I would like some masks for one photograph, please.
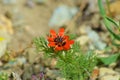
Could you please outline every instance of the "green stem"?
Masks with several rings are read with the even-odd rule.
[[[110,4],[109,0],[106,0],[106,1],[108,12],[110,15],[111,17],[112,15],[110,8]]]
[[[65,62],[66,62],[65,58],[63,57],[62,53],[58,53],[58,57]]]
[[[80,76],[80,80],[84,80],[83,76]]]

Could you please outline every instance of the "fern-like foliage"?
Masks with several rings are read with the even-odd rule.
[[[57,62],[56,68],[57,66],[60,70],[62,76],[67,80],[84,80],[88,79],[91,75],[91,73],[97,62],[95,54],[94,55],[93,51],[86,52],[82,52],[82,50],[80,50],[80,47],[78,42],[75,42],[71,47],[71,49],[67,50],[58,51],[54,51],[54,49],[48,46],[48,43],[46,39],[42,37],[41,37],[34,39],[34,42],[36,46],[36,48],[39,52],[40,51],[44,52],[45,56],[53,57],[57,58],[58,61]]]
[[[85,53],[80,51],[81,50],[77,48],[74,48],[79,46],[78,45],[74,45],[74,46],[75,47],[65,53],[62,57],[65,59],[58,59],[58,65],[57,63],[58,68],[60,68],[61,73],[66,79],[67,80],[86,80],[90,77],[93,70],[93,69],[97,63],[97,59],[93,52],[94,51],[90,51],[86,52]],[[73,50],[75,49],[75,51]],[[81,52],[78,52],[79,51]],[[75,53],[76,52],[78,53]]]

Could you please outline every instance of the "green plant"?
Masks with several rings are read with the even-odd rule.
[[[114,44],[117,48],[118,46],[119,48],[120,44],[116,43],[116,41],[120,41],[120,34],[118,33],[117,35],[114,30],[114,29],[118,30],[119,33],[120,31],[120,21],[116,21],[106,15],[106,12],[102,3],[102,0],[98,0],[98,2],[100,13],[103,19],[104,25],[105,23],[105,26],[109,32],[112,40],[113,46]],[[117,61],[117,60],[120,55],[120,53],[116,53],[118,54],[114,54],[108,57],[102,58],[98,58],[106,65],[108,65],[112,63]],[[107,5],[110,11],[109,4],[108,0],[106,0],[107,4]]]
[[[58,59],[58,63],[57,65],[59,69],[60,67],[60,70],[64,76],[67,80],[87,80],[89,76],[90,78],[91,74],[91,73],[93,69],[97,62],[96,57],[92,55],[94,55],[92,51],[90,51],[87,53],[80,52],[75,54],[74,52],[71,52],[71,50],[67,52],[66,52],[64,56],[60,53],[60,57],[61,56],[62,56],[62,58]]]
[[[83,52],[82,51],[79,46],[78,42],[74,42],[74,43],[73,45],[73,40],[68,40],[73,38],[69,37],[71,36],[64,35],[64,30],[62,29],[58,34],[54,33],[56,32],[52,30],[50,31],[52,35],[48,36],[48,40],[44,39],[46,38],[41,37],[34,39],[34,42],[38,51],[40,51],[44,52],[46,58],[47,57],[51,57],[51,58],[53,57],[57,59],[57,63],[56,68],[57,66],[60,70],[62,76],[67,80],[88,80],[86,79],[90,78],[92,72],[94,67],[96,66],[97,61],[96,56],[93,51]],[[60,48],[56,48],[56,46],[58,47]]]
[[[107,29],[110,32],[111,38],[112,38],[113,44],[114,44],[118,46],[119,44],[115,43],[115,40],[117,40],[120,41],[120,35],[115,33],[113,30],[113,28],[114,28],[120,32],[120,21],[116,21],[106,15],[106,13],[102,3],[102,0],[98,0],[98,5],[99,5],[100,13],[103,19],[103,21]],[[113,26],[114,26],[114,27]]]
[[[8,80],[8,74],[6,73],[0,72],[0,80]]]
[[[106,0],[107,8],[109,15],[112,16],[112,14],[110,8],[110,4],[109,0]]]

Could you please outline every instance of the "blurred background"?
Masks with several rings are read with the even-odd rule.
[[[100,55],[103,54],[106,48],[107,47],[111,45],[111,41],[110,38],[109,33],[102,22],[102,19],[99,12],[97,0],[0,0],[0,73],[3,75],[2,73],[8,73],[9,75],[12,74],[13,78],[10,79],[12,80],[16,78],[18,78],[16,80],[28,80],[32,80],[32,76],[40,76],[43,71],[46,77],[46,79],[44,80],[64,80],[59,74],[58,69],[55,68],[56,60],[57,59],[47,59],[43,58],[43,54],[37,54],[36,49],[35,51],[34,45],[32,48],[31,46],[33,38],[41,36],[46,36],[46,34],[48,34],[50,29],[55,29],[57,32],[60,27],[64,27],[66,31],[66,33],[76,34],[77,36],[74,40],[78,41],[81,46],[82,50],[86,51],[90,49],[94,50],[99,50]],[[106,0],[102,0],[103,4],[104,5],[107,12],[107,15],[116,20],[120,20],[120,0]],[[114,47],[107,49],[108,51],[113,53],[119,51],[119,49]],[[108,1],[110,2],[107,6],[106,3]],[[105,80],[109,80],[111,79],[107,79]],[[6,80],[8,79],[3,79]],[[118,79],[113,79],[116,80]]]

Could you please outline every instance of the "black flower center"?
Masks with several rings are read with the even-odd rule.
[[[61,36],[57,36],[54,40],[54,42],[62,43],[63,42],[63,38]]]
[[[66,43],[64,38],[60,36],[57,36],[54,40],[54,41],[56,44],[57,45],[60,47],[65,45]]]

